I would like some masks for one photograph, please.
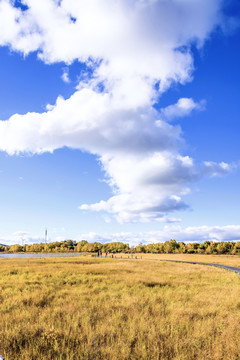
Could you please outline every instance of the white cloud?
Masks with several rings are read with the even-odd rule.
[[[111,86],[112,81],[119,81],[123,90],[123,97],[128,89],[131,80],[148,77],[150,82],[160,80],[162,90],[173,81],[184,83],[190,79],[192,68],[192,57],[188,48],[190,42],[202,43],[216,25],[220,24],[220,5],[218,0],[195,0],[191,2],[183,0],[165,1],[120,0],[116,1],[106,0],[91,0],[87,1],[63,0],[59,2],[52,0],[42,0],[38,2],[34,0],[25,0],[28,10],[22,11],[13,7],[11,1],[2,0],[0,10],[0,45],[10,45],[13,50],[20,51],[26,54],[32,51],[38,51],[39,57],[48,63],[62,61],[69,63],[76,59],[85,62],[89,59],[96,61],[103,60],[97,74]]]
[[[196,226],[183,228],[183,227],[174,225],[176,226],[165,226],[162,230],[149,232],[141,232],[137,233],[125,232],[110,234],[101,234],[93,233],[82,234],[77,237],[78,241],[85,239],[90,242],[95,242],[95,241],[104,243],[107,242],[116,242],[116,241],[128,243],[135,246],[140,243],[145,244],[163,242],[173,239],[179,242],[182,241],[186,243],[191,242],[197,242],[202,243],[205,241],[240,241],[240,225],[216,226]]]
[[[119,241],[120,242],[128,243],[135,246],[141,243],[144,244],[163,242],[173,239],[179,242],[182,241],[186,243],[191,242],[197,242],[202,243],[205,241],[240,241],[240,225],[212,226],[201,226],[183,227],[179,225],[165,225],[162,230],[155,231],[131,233],[133,232],[122,232],[110,234],[108,233],[96,233],[92,232],[78,235],[73,237],[74,240],[80,241],[84,239],[90,242],[100,242],[102,243]],[[39,236],[33,235],[27,232],[19,231],[12,234],[0,237],[0,243],[5,245],[18,244],[28,244],[44,242],[44,238]],[[49,241],[62,241],[66,239],[62,236],[52,236]]]
[[[185,188],[186,183],[193,181],[198,175],[192,160],[188,157],[182,157],[167,151],[160,151],[148,154],[141,153],[137,154],[120,155],[109,158],[103,156],[101,160],[104,168],[109,177],[109,183],[115,189],[115,195],[106,201],[100,201],[99,203],[88,205],[87,204],[81,205],[80,209],[85,210],[104,211],[114,214],[117,220],[122,223],[131,221],[132,222],[166,221],[165,214],[170,211],[184,209],[188,207],[182,200],[180,195]]]
[[[184,117],[188,115],[190,115],[193,110],[204,110],[205,105],[205,101],[201,101],[197,103],[191,98],[180,98],[177,103],[173,105],[169,105],[169,106],[161,110],[161,113],[164,119],[168,120],[172,120],[175,118]]]
[[[188,208],[182,199],[191,182],[197,180],[201,175],[201,170],[197,169],[193,160],[188,156],[181,156],[180,147],[183,142],[180,126],[167,123],[167,119],[189,115],[192,110],[201,108],[202,104],[186,98],[179,99],[177,104],[168,106],[159,113],[152,107],[159,95],[175,82],[183,84],[192,80],[193,60],[190,48],[193,42],[200,46],[209,37],[210,33],[221,21],[219,0],[196,0],[192,1],[180,0],[165,1],[161,0],[101,0],[90,0],[86,1],[66,0],[59,2],[52,0],[24,0],[28,10],[22,11],[13,7],[11,1],[4,0],[0,1],[0,45],[8,45],[11,49],[27,54],[32,51],[37,51],[40,59],[46,63],[65,62],[68,66],[75,60],[84,62],[93,69],[93,76],[84,78],[79,84],[74,94],[66,100],[59,96],[55,105],[48,105],[45,113],[28,113],[24,115],[15,114],[9,120],[0,122],[0,149],[11,154],[23,152],[40,153],[51,151],[66,146],[83,150],[97,155],[106,174],[106,180],[112,188],[114,193],[110,199],[93,204],[82,204],[79,209],[101,211],[112,214],[119,222],[135,221],[175,221],[167,215],[170,211]],[[105,91],[99,92],[99,84],[103,85]],[[63,75],[63,80],[68,81],[67,71]]]
[[[64,68],[63,70],[62,77],[61,75],[62,80],[66,83],[70,83],[69,72],[68,68]]]
[[[225,162],[215,163],[217,162],[209,161],[205,161],[203,165],[203,172],[207,174],[214,177],[216,176],[220,176],[225,175],[232,171],[233,169],[237,167],[237,165],[233,164],[229,164]]]
[[[0,243],[5,245],[20,244],[18,245],[26,244],[30,244],[42,242],[45,240],[43,239],[45,238],[34,235],[33,235],[28,232],[24,231],[18,231],[11,234],[5,236],[1,236],[0,239]]]

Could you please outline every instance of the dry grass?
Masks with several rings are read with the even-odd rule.
[[[100,259],[83,257],[79,258],[29,259],[0,259],[0,352],[7,360],[50,359],[185,359],[217,359],[238,360],[240,352],[240,278],[237,274],[216,268],[178,263]],[[206,256],[209,263],[211,256]]]

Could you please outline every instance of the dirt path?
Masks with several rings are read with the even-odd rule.
[[[188,261],[174,260],[162,260],[160,258],[159,261],[165,261],[176,262],[192,264],[202,265],[211,266],[222,268],[226,270],[232,271],[237,273],[240,274],[240,268],[225,265],[210,263],[196,262],[192,261]],[[152,259],[157,261],[158,259]]]
[[[199,262],[191,261],[174,260],[164,259],[149,259],[145,258],[143,259],[140,257],[136,255],[134,255],[134,256],[130,258],[128,257],[120,257],[114,256],[113,258],[119,259],[130,260],[147,260],[156,261],[171,262],[184,263],[200,265],[211,266],[222,268],[226,270],[232,271],[237,273],[240,274],[240,268],[236,267],[229,266],[225,265],[210,263]],[[104,255],[99,257],[103,257],[104,259]],[[111,259],[111,256],[110,257]]]

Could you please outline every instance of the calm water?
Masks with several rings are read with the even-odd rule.
[[[80,254],[46,254],[42,253],[30,254],[1,254],[0,252],[0,258],[36,258],[43,257],[43,258],[50,257],[70,257],[83,256]]]

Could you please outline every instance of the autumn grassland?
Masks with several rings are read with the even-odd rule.
[[[136,359],[212,359],[222,359],[235,360],[240,359],[240,275],[222,269],[190,264],[150,261],[144,258],[152,255],[144,255],[142,260],[98,259],[90,256],[70,258],[0,259],[0,353],[6,360],[21,359]],[[196,260],[196,255],[166,255],[166,259],[171,257],[188,260],[225,263],[234,266],[240,266],[240,258],[236,256],[206,256]]]

